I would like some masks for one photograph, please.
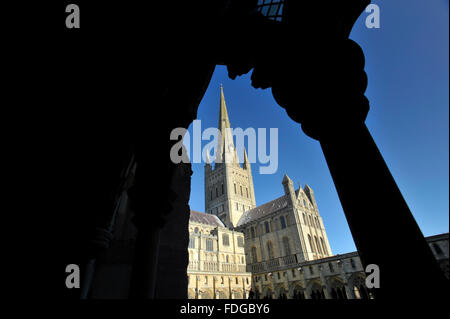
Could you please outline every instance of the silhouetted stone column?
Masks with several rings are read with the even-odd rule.
[[[191,164],[187,164],[181,163],[176,166],[171,184],[171,188],[177,198],[172,202],[173,210],[166,216],[167,223],[162,229],[160,235],[160,241],[155,298],[187,299],[187,267],[189,260],[188,251],[189,233],[188,228],[190,213],[189,205],[191,177],[192,173]]]
[[[367,76],[364,71],[364,55],[361,48],[352,40],[343,40],[328,44],[322,44],[316,48],[317,54],[314,60],[318,69],[310,68],[302,71],[312,78],[305,89],[307,105],[298,104],[299,93],[295,83],[300,71],[300,62],[292,60],[291,70],[286,69],[283,79],[273,83],[273,94],[278,103],[284,107],[291,118],[301,124],[303,131],[320,143],[363,265],[375,264],[379,266],[381,289],[375,289],[376,297],[398,298],[398,288],[403,289],[402,297],[416,297],[416,290],[443,292],[447,283],[442,274],[433,255],[364,122],[369,110],[369,103],[364,94],[367,84]],[[414,280],[418,269],[427,276],[427,280],[418,282]],[[320,83],[328,82],[321,88]],[[333,52],[328,51],[330,47],[334,48]]]
[[[320,142],[332,176],[363,265],[374,264],[378,265],[380,269],[380,292],[389,297],[394,297],[400,286],[404,296],[414,296],[418,288],[432,291],[444,284],[445,281],[433,255],[386,165],[366,126],[361,123],[357,125],[346,124],[347,129],[324,135]],[[414,280],[418,269],[427,276],[427,280],[419,283]]]
[[[324,293],[325,297],[325,299],[331,299],[331,291],[327,280],[326,280],[323,267],[320,265],[318,266],[319,270],[320,278],[322,285],[322,289]]]

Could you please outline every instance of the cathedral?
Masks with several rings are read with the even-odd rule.
[[[169,221],[161,233],[155,297],[159,299],[185,298],[196,299],[368,299],[374,296],[365,284],[366,274],[357,252],[333,255],[323,221],[318,209],[313,189],[309,186],[294,188],[294,182],[285,174],[279,186],[284,188],[284,195],[261,205],[256,204],[251,165],[244,150],[243,164],[239,162],[231,135],[223,134],[218,140],[217,156],[214,162],[206,161],[204,178],[205,212],[192,211],[187,204],[190,194],[183,191],[185,185],[189,185],[191,170],[189,164],[180,165],[172,183],[178,199],[174,201],[172,211],[167,217]],[[135,215],[129,204],[128,188],[133,184],[136,164],[130,168],[113,222],[113,238],[110,246],[95,261],[91,284],[87,289],[89,299],[120,299],[129,298],[135,246],[138,232],[132,221]],[[447,279],[449,275],[449,235],[446,233],[425,238]],[[220,97],[219,131],[224,132],[231,127],[222,87]]]
[[[219,121],[218,125],[221,135],[217,147],[217,153],[214,169],[208,158],[205,167],[205,213],[191,211],[189,226],[189,234],[188,297],[195,299],[240,299],[244,298],[267,299],[365,299],[372,298],[373,294],[365,285],[365,273],[357,252],[348,253],[343,255],[333,255],[322,218],[320,215],[312,188],[307,185],[295,189],[293,182],[286,173],[281,183],[284,190],[284,195],[264,204],[256,206],[251,166],[245,150],[243,164],[239,162],[232,136],[228,132],[231,127],[223,90],[221,85]],[[448,278],[448,233],[426,238]]]

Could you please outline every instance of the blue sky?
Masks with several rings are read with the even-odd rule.
[[[449,231],[449,26],[448,0],[396,0],[392,1],[371,1],[380,6],[381,20],[380,29],[367,29],[364,22],[368,13],[363,13],[355,25],[350,37],[362,46],[366,56],[366,71],[370,80],[366,94],[371,102],[371,108],[366,123],[425,237]],[[258,164],[252,164],[256,202],[258,206],[284,194],[281,182],[285,172],[289,175],[297,188],[299,183],[310,185],[314,190],[319,209],[324,221],[333,253],[340,254],[356,250],[341,206],[328,169],[318,142],[306,136],[298,125],[290,119],[282,108],[275,103],[270,91],[251,88],[250,73],[235,80],[229,80],[225,66],[218,66],[198,110],[198,117],[202,122],[202,128],[218,127],[220,84],[223,84],[230,120],[233,127],[278,128],[279,148],[277,173],[270,175],[258,175]],[[190,205],[193,210],[204,211],[204,185],[203,164],[193,164],[192,187]],[[383,199],[383,190],[380,189],[379,198]],[[203,141],[204,147],[209,141]]]

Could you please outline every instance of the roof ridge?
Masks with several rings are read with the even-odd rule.
[[[215,215],[197,211],[194,210],[190,210],[190,216],[189,220],[191,221],[200,223],[208,225],[218,226],[225,227],[225,226],[221,220]]]
[[[285,194],[273,200],[258,206],[247,211],[242,215],[237,225],[240,226],[248,223],[252,221],[270,214],[278,210],[278,209],[286,207],[287,203],[287,195]],[[281,203],[275,206],[277,201]]]

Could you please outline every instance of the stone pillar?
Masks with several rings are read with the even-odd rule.
[[[310,291],[308,289],[306,279],[304,273],[303,268],[300,267],[299,274],[300,272],[300,278],[302,285],[304,288],[305,299],[311,299]]]
[[[342,277],[344,280],[344,285],[348,300],[349,299],[356,299],[356,297],[354,291],[354,290],[349,287],[348,276],[345,272]]]
[[[190,194],[190,181],[192,173],[190,164],[181,163],[177,165],[171,183],[171,188],[176,196],[172,204],[172,209],[166,218],[167,222],[160,232],[160,241],[155,298],[162,299],[166,298],[175,299],[187,299],[187,283],[185,279],[187,275],[187,267],[189,260],[188,249],[189,235],[188,226],[190,214],[190,209],[188,205]]]
[[[327,299],[331,299],[331,291],[327,281],[325,277],[324,271],[324,267],[321,265],[319,265],[319,269],[320,277],[322,284],[322,288],[324,292],[325,298]]]
[[[361,47],[355,42],[349,39],[347,34],[340,39],[336,39],[317,44],[310,57],[315,61],[314,68],[306,68],[299,56],[300,52],[287,49],[281,66],[277,65],[277,75],[271,78],[272,93],[275,99],[293,120],[301,124],[303,132],[310,137],[319,141],[321,146],[363,266],[374,264],[378,266],[383,277],[383,288],[374,290],[376,297],[387,299],[398,298],[398,286],[403,288],[402,298],[415,298],[418,291],[433,291],[446,294],[448,282],[444,277],[421,231],[399,189],[365,123],[366,117],[370,108],[368,99],[364,95],[368,81],[364,70],[365,58]],[[317,79],[302,89],[307,93],[299,103],[298,97],[298,86],[292,83],[293,74],[300,74]],[[303,18],[297,26],[293,18],[290,24],[290,34],[284,43],[289,47],[296,42],[296,36],[305,23]],[[255,68],[252,79],[253,86],[257,88],[263,83],[269,82],[270,74],[263,72],[264,79],[257,79],[258,68]],[[391,245],[392,238],[398,238],[400,228],[402,249],[379,249]],[[415,260],[415,267],[403,267],[401,276],[398,275],[398,265],[404,264],[405,260]],[[410,279],[416,277],[416,268],[427,274],[427,280],[418,282]],[[383,190],[384,197],[380,201],[379,190]],[[295,1],[289,1],[290,5],[299,6]],[[331,85],[321,85],[317,83],[328,83]],[[331,45],[334,52],[328,51]],[[326,90],[327,94],[318,94]],[[382,229],[383,236],[379,236]],[[405,120],[399,117],[398,121]]]

